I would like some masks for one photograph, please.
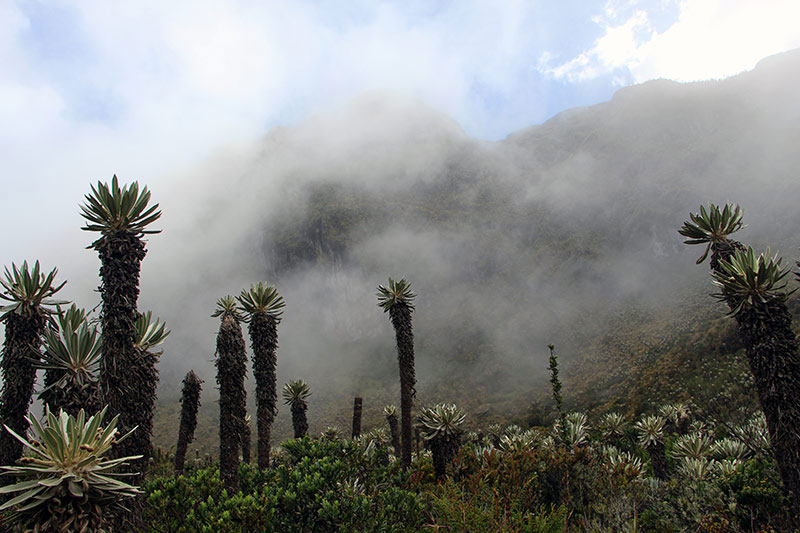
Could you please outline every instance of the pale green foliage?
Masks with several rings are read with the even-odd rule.
[[[0,506],[0,510],[11,509],[14,520],[31,529],[49,530],[55,520],[72,520],[76,525],[74,530],[83,530],[78,526],[89,527],[92,521],[103,518],[103,509],[140,492],[138,488],[119,480],[113,470],[138,457],[126,457],[115,459],[103,458],[116,442],[118,416],[105,426],[101,426],[107,408],[86,420],[83,409],[74,417],[62,411],[58,416],[46,410],[44,426],[33,416],[28,418],[36,440],[30,441],[16,434],[6,426],[7,430],[29,450],[17,466],[2,466],[7,473],[23,480],[0,488],[0,494],[17,494]]]
[[[379,285],[377,289],[378,305],[384,309],[384,312],[388,312],[390,308],[397,304],[404,304],[413,311],[414,307],[413,300],[417,295],[412,292],[410,283],[403,278],[397,281],[390,277],[387,286]]]
[[[678,471],[680,476],[696,481],[701,481],[709,479],[715,473],[715,461],[710,461],[706,458],[684,457],[679,460]]]
[[[599,427],[601,430],[604,438],[621,437],[627,424],[627,420],[624,415],[617,413],[608,413],[600,420]]]
[[[723,460],[744,461],[750,454],[746,446],[741,442],[728,438],[724,438],[714,443],[711,453],[717,460]]]
[[[745,424],[734,426],[732,429],[733,437],[744,445],[753,453],[759,455],[767,455],[771,454],[771,447],[768,434],[766,419],[762,412],[756,412]]]
[[[102,340],[97,328],[85,321],[85,312],[73,305],[68,311],[60,314],[56,321],[56,328],[46,328],[44,338],[45,351],[42,355],[42,362],[38,367],[50,370],[63,371],[64,373],[60,380],[50,385],[50,387],[62,388],[69,382],[74,386],[82,387],[96,378],[102,352]]]
[[[715,425],[713,421],[707,420],[706,421],[700,420],[693,420],[689,426],[689,433],[696,433],[698,432],[703,433],[710,433],[714,431]]]
[[[553,434],[561,438],[563,443],[569,447],[580,446],[588,443],[589,432],[590,428],[587,417],[584,413],[575,412],[564,415],[563,420],[563,429],[562,426],[562,420],[556,420],[553,427]]]
[[[689,418],[690,414],[690,411],[687,405],[679,402],[680,403],[666,404],[659,407],[659,414],[677,426],[681,420],[685,420]]]
[[[388,432],[384,428],[380,427],[376,427],[361,436],[362,442],[379,446],[385,446],[390,442],[390,438]]]
[[[137,235],[160,233],[160,230],[145,230],[146,226],[162,216],[157,204],[147,209],[151,195],[146,186],[139,192],[138,181],[120,188],[116,175],[114,175],[110,186],[106,183],[98,182],[97,187],[92,186],[92,193],[85,195],[86,204],[80,206],[84,218],[89,222],[81,229],[89,231],[98,231],[104,235],[121,231],[127,231]]]
[[[242,290],[238,300],[244,311],[250,315],[257,313],[264,313],[270,316],[279,322],[285,305],[283,298],[279,295],[276,288],[264,282],[259,282],[256,284],[251,284],[249,291]]]
[[[340,438],[341,430],[336,426],[327,426],[321,433],[321,438],[333,440]]]
[[[85,309],[79,308],[74,302],[66,311],[62,311],[60,307],[57,307],[58,325],[61,329],[70,329],[73,331],[77,330],[83,323],[88,321],[88,314]]]
[[[554,450],[556,447],[556,440],[552,435],[548,434],[540,441],[540,445],[545,448],[549,450]]]
[[[743,462],[739,460],[733,459],[722,459],[724,460],[714,461],[712,465],[716,473],[723,477],[727,477],[731,476],[741,469]]]
[[[686,435],[680,436],[675,442],[672,449],[672,456],[675,458],[689,458],[698,459],[707,458],[713,452],[713,440],[707,433],[695,432]]]
[[[717,205],[710,203],[707,212],[704,206],[700,206],[700,215],[690,213],[690,221],[685,221],[679,233],[688,238],[683,243],[688,244],[706,244],[705,253],[697,260],[698,264],[704,261],[708,254],[712,244],[724,240],[729,235],[744,227],[742,223],[742,209],[737,204],[726,204],[722,211]]]
[[[385,405],[383,412],[385,417],[386,416],[397,416],[397,407],[394,405]]]
[[[238,322],[244,321],[244,319],[237,305],[236,300],[232,295],[226,295],[218,300],[216,303],[216,308],[211,317],[213,318],[230,316],[231,317]]]
[[[460,427],[466,418],[466,413],[454,404],[438,404],[429,408],[423,408],[418,418],[421,425],[422,431],[426,440],[437,438],[449,438],[454,437],[460,434]]]
[[[166,329],[166,324],[161,322],[158,316],[153,322],[151,310],[139,316],[135,323],[135,329],[136,333],[135,342],[135,347],[145,351],[149,351],[153,348],[163,343],[166,338],[171,332]]]
[[[712,272],[714,283],[720,287],[721,291],[713,296],[731,305],[731,314],[735,314],[748,309],[754,305],[764,303],[786,289],[788,284],[785,278],[789,273],[789,269],[781,267],[782,259],[776,255],[770,257],[770,250],[757,256],[750,246],[745,251],[738,250],[727,260],[720,260],[721,272]]]
[[[292,380],[285,384],[282,390],[282,394],[286,405],[298,403],[300,401],[305,401],[311,394],[308,384],[302,380]]]
[[[57,312],[49,307],[67,303],[66,301],[54,300],[49,298],[65,286],[66,280],[59,285],[54,285],[54,280],[57,273],[56,267],[47,274],[40,272],[39,261],[35,262],[32,271],[28,266],[27,261],[24,261],[19,269],[13,262],[11,272],[6,266],[3,278],[0,278],[0,285],[3,289],[0,293],[0,299],[11,302],[7,305],[0,307],[0,321],[4,320],[12,313],[25,316],[31,316],[37,313],[50,314]]]
[[[608,470],[625,473],[633,477],[641,476],[644,469],[643,461],[638,457],[627,451],[621,451],[614,446],[603,446],[604,464]]]
[[[521,432],[514,432],[505,434],[500,438],[499,449],[505,452],[514,452],[526,450],[533,448],[540,438],[539,434],[532,430]]]
[[[649,415],[636,422],[634,427],[638,434],[640,444],[645,447],[659,442],[663,442],[664,434],[665,419],[662,417],[654,415]]]

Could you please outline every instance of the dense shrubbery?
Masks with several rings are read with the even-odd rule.
[[[214,467],[196,470],[184,476],[158,478],[146,485],[147,500],[146,521],[148,530],[161,532],[342,531],[414,531],[420,528],[424,517],[421,496],[407,489],[401,470],[393,464],[384,466],[382,452],[374,448],[364,450],[359,444],[336,440],[303,438],[285,443],[286,461],[270,470],[260,471],[255,466],[241,465],[241,492],[229,496],[220,485],[218,469]]]
[[[708,439],[691,432],[683,436],[674,430],[664,435],[669,476],[665,481],[654,480],[649,456],[627,431],[611,445],[606,432],[590,430],[583,414],[566,414],[564,428],[526,430],[513,426],[483,438],[469,433],[448,468],[446,480],[436,482],[430,451],[423,452],[406,474],[385,446],[366,437],[356,441],[305,438],[287,441],[271,470],[259,471],[255,466],[241,465],[241,492],[230,496],[222,488],[216,466],[190,469],[184,477],[158,477],[146,485],[145,525],[147,531],[166,532],[215,531],[420,531],[431,525],[447,531],[495,532],[604,531],[789,531],[789,504],[781,490],[774,462],[769,456],[738,444],[734,437],[724,441],[713,427],[701,428]],[[725,454],[745,454],[739,459],[725,459]],[[744,443],[757,450],[759,443]]]

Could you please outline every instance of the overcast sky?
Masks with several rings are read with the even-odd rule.
[[[660,77],[686,81],[726,77],[751,68],[763,57],[800,46],[799,0],[720,0],[564,1],[460,0],[227,2],[162,0],[126,2],[77,0],[73,2],[0,0],[0,250],[4,266],[34,254],[64,227],[80,226],[77,206],[90,183],[117,173],[123,180],[139,179],[154,188],[171,176],[185,173],[220,148],[254,140],[276,125],[291,125],[344,103],[368,90],[387,88],[412,95],[453,117],[469,135],[489,140],[500,139],[516,129],[543,122],[563,109],[605,101],[620,87]]]

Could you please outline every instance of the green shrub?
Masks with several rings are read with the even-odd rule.
[[[283,443],[291,461],[272,470],[260,471],[255,466],[241,465],[240,493],[229,495],[222,489],[217,468],[198,470],[186,476],[155,479],[145,487],[147,494],[146,521],[151,531],[177,533],[196,531],[242,532],[367,531],[398,532],[419,530],[424,516],[423,503],[418,495],[403,488],[406,479],[397,465],[381,466],[379,458],[373,451],[364,451],[356,444],[343,441],[305,438]]]

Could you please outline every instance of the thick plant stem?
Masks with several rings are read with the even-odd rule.
[[[183,381],[179,434],[176,448],[175,459],[175,471],[177,475],[181,474],[183,471],[188,444],[193,440],[194,433],[197,423],[197,415],[200,404],[200,398],[202,387],[202,382],[192,369],[185,377]]]
[[[459,447],[458,440],[456,437],[443,437],[439,436],[430,440],[430,444],[436,480],[441,482],[446,476],[446,470],[447,466],[453,459]]]
[[[361,434],[362,406],[363,399],[360,397],[355,397],[354,400],[353,410],[352,427],[352,433],[351,435],[353,439],[359,438]]]
[[[252,315],[249,327],[250,338],[254,356],[253,361],[253,373],[256,381],[257,451],[258,466],[262,469],[268,468],[270,463],[271,437],[271,429],[277,410],[277,378],[276,373],[277,359],[276,352],[278,347],[277,328],[277,321],[274,316],[264,312],[257,312]]]
[[[137,425],[137,417],[134,411],[143,407],[131,400],[138,397],[142,386],[147,385],[133,380],[151,378],[146,371],[134,371],[140,367],[139,354],[135,348],[135,323],[138,317],[137,306],[139,287],[140,265],[146,254],[145,246],[140,237],[130,231],[119,231],[105,235],[91,245],[98,252],[101,262],[100,275],[102,281],[100,289],[102,300],[101,327],[102,331],[103,353],[100,363],[100,393],[102,402],[108,405],[108,417],[120,415],[118,428],[121,434],[125,434]],[[140,439],[132,440],[133,435],[115,447],[113,454],[119,456],[145,454],[140,463],[147,461],[149,446],[144,450],[139,450]],[[148,443],[150,435],[144,435]],[[143,433],[145,429],[141,428],[137,432]]]
[[[300,438],[305,437],[308,431],[307,412],[307,403],[302,400],[297,400],[291,404],[292,421],[294,433],[294,438]]]
[[[238,490],[238,475],[239,451],[241,444],[241,432],[240,414],[244,410],[245,398],[244,380],[246,369],[246,358],[244,342],[239,324],[231,315],[224,315],[217,338],[217,381],[220,392],[220,476],[230,495]]]
[[[244,463],[249,464],[251,460],[251,430],[249,424],[245,416],[245,418],[240,419],[241,429],[241,439],[242,461]]]
[[[771,444],[783,484],[790,496],[797,526],[800,526],[800,408],[797,403],[800,393],[800,356],[798,352],[798,340],[791,328],[792,317],[787,308],[785,294],[778,294],[765,301],[756,303],[735,315],[740,337],[745,347],[750,368],[754,378],[760,404],[765,416]],[[721,260],[728,260],[735,251],[745,249],[739,242],[728,240],[712,244],[711,269],[722,274]],[[726,297],[726,302],[731,310],[735,309],[737,303],[731,298]]]
[[[398,419],[396,414],[393,413],[386,416],[390,429],[390,433],[395,456],[399,456],[401,452],[400,437]]]
[[[7,425],[19,435],[26,435],[29,425],[26,417],[32,398],[36,374],[32,359],[37,356],[44,326],[44,318],[37,314],[26,316],[11,313],[6,320],[5,339],[0,367],[2,369],[3,387],[0,397],[0,422]],[[21,457],[23,444],[3,428],[0,428],[0,465],[12,465]]]
[[[411,318],[411,309],[407,304],[400,302],[393,305],[389,310],[390,319],[395,330],[400,377],[401,393],[401,432],[402,464],[405,469],[411,464],[412,446],[412,407],[416,382],[415,375],[413,334]]]

